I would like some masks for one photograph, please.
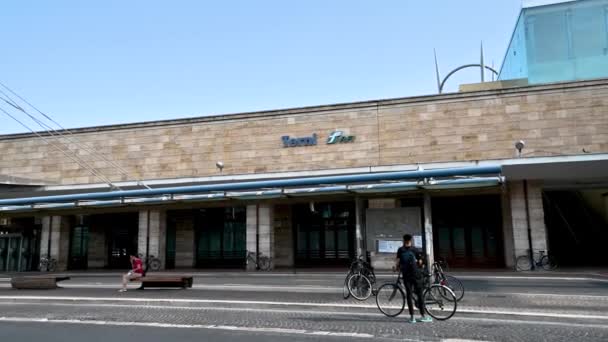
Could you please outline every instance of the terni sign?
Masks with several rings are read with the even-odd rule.
[[[282,136],[281,139],[284,148],[285,147],[315,146],[317,144],[319,136],[314,132],[311,136],[301,137]],[[347,143],[354,142],[356,136],[346,135],[341,131],[334,131],[329,134],[325,144]]]

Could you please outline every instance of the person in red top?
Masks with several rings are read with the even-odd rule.
[[[130,255],[130,261],[133,269],[123,276],[122,283],[122,288],[118,292],[127,292],[127,284],[130,280],[137,279],[142,277],[144,272],[142,260],[138,256]]]

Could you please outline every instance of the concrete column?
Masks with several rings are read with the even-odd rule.
[[[57,216],[45,216],[42,220],[42,227],[40,249],[40,256],[48,256],[49,252],[48,248],[49,244],[49,232],[50,234],[50,258],[57,260],[57,271],[65,271],[67,267],[69,250],[70,232],[69,220],[65,217]]]
[[[155,256],[161,260],[161,269],[164,269],[165,260],[166,230],[166,214],[164,210],[143,210],[139,212],[138,248],[138,253],[145,256],[147,247],[149,255]],[[149,242],[148,239],[148,231],[149,233]],[[148,222],[150,226],[148,230]]]
[[[528,229],[527,224],[523,182],[517,182],[509,183],[510,200],[513,235],[514,251],[515,257],[526,255],[529,248]],[[541,250],[547,251],[547,242],[546,229],[544,221],[544,212],[542,198],[542,191],[540,183],[530,181],[528,184],[528,196],[529,218],[531,231],[533,252],[537,252]]]
[[[274,205],[264,204],[259,206],[259,251],[262,255],[269,256],[273,261],[275,257],[274,252]],[[272,269],[274,266],[274,260],[271,264]]]
[[[274,210],[273,205],[267,204],[254,205],[256,204],[247,206],[247,216],[246,225],[247,229],[246,238],[246,244],[248,252],[257,252],[274,259]],[[251,270],[255,269],[255,265],[249,262],[246,269]],[[274,268],[274,260],[270,267]]]
[[[363,247],[364,241],[363,231],[363,227],[365,224],[364,217],[364,213],[365,209],[363,206],[363,200],[360,198],[356,198],[355,201],[356,229],[355,228],[356,256],[365,256],[366,252]]]
[[[502,221],[503,233],[503,246],[504,252],[505,266],[511,268],[515,266],[514,243],[513,221],[511,216],[511,210],[510,195],[507,187],[505,186],[503,189],[501,196]]]
[[[248,205],[246,209],[246,245],[247,253],[254,252],[254,254],[257,250],[257,224],[258,226],[257,217],[257,205]],[[247,271],[255,270],[255,264],[248,262],[247,265]]]
[[[423,198],[424,225],[425,243],[425,252],[428,259],[427,264],[430,270],[434,260],[433,236],[432,217],[431,197],[429,193],[424,193]]]

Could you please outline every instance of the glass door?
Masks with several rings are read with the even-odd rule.
[[[89,228],[85,226],[77,226],[72,228],[70,243],[70,249],[69,268],[74,270],[78,269],[82,270],[87,268],[88,260],[88,248],[89,232]]]
[[[8,259],[9,249],[9,238],[7,237],[0,237],[0,271],[2,272],[6,272],[7,270]]]
[[[5,235],[0,237],[0,272],[18,272],[22,269],[21,265],[22,257],[22,244],[23,240],[20,235]]]
[[[196,216],[195,224],[196,234],[196,261],[197,267],[206,268],[231,267],[241,267],[245,264],[246,242],[246,211],[244,207],[229,207],[227,208],[211,208],[201,209]]]
[[[296,263],[300,266],[346,265],[348,260],[354,258],[354,233],[355,227],[354,202],[336,202],[334,203],[317,203],[313,206],[307,205],[294,205],[294,224],[296,236]]]

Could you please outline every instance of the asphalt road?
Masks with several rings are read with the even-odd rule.
[[[608,280],[569,277],[553,278],[473,277],[463,279],[467,292],[454,317],[448,321],[440,322],[407,324],[403,315],[393,319],[383,316],[377,309],[373,297],[364,302],[341,299],[341,274],[289,276],[259,275],[218,275],[200,276],[195,279],[196,288],[188,290],[148,290],[117,293],[118,281],[113,277],[78,277],[67,282],[64,289],[41,291],[20,291],[0,286],[0,341],[43,338],[47,341],[88,341],[122,339],[126,336],[144,340],[203,341],[328,341],[377,340],[448,341],[452,339],[483,341],[608,341]]]

